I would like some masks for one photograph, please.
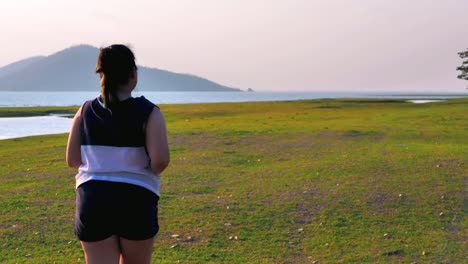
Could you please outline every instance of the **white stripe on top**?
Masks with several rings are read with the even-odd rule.
[[[79,168],[79,172],[76,176],[76,187],[85,182],[91,180],[103,180],[128,183],[138,185],[148,189],[159,195],[160,178],[150,169],[150,161],[144,147],[121,147],[93,145],[81,145],[81,152],[82,164]]]

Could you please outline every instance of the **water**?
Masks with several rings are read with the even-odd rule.
[[[269,101],[280,101],[309,99],[332,98],[401,98],[424,99],[444,99],[463,95],[468,96],[468,93],[451,94],[439,94],[427,95],[417,94],[407,95],[389,92],[385,93],[381,92],[376,93],[366,92],[146,92],[135,91],[133,95],[138,96],[143,95],[156,104],[176,104],[199,103],[228,102]],[[73,106],[80,105],[85,101],[97,97],[100,92],[6,92],[0,91],[0,107],[35,106]]]
[[[331,93],[321,92],[294,92],[290,93],[284,92],[141,92],[137,91],[132,95],[137,96],[143,95],[156,104],[176,104],[199,103],[230,102],[265,101],[282,101],[308,99],[331,98],[398,98],[418,100],[416,101],[427,100],[424,102],[455,97],[468,96],[468,93],[450,94],[435,94],[429,95],[417,94],[379,93],[367,93],[335,92]],[[67,133],[71,125],[72,119],[58,116],[43,116],[36,117],[0,118],[0,139],[4,139],[46,134]],[[94,98],[98,96],[98,92],[4,92],[0,91],[0,107],[39,106],[75,106],[80,105],[85,101]]]
[[[5,139],[22,137],[38,135],[51,134],[56,134],[65,133],[69,131],[71,126],[72,119],[63,117],[55,116],[40,116],[38,117],[18,117],[0,118],[0,139]]]
[[[133,96],[144,96],[148,99],[157,104],[175,104],[198,103],[229,102],[264,101],[290,100],[307,99],[311,99],[329,97],[335,98],[339,94],[333,95],[328,94],[306,93],[263,93],[241,92],[137,92],[133,92]],[[96,97],[100,94],[97,92],[0,92],[0,106],[65,106],[80,105],[85,101]]]
[[[408,101],[416,104],[421,104],[428,103],[439,102],[443,100],[408,100]]]

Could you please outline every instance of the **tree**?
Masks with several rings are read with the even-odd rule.
[[[458,53],[461,59],[467,59],[461,63],[463,64],[455,69],[458,71],[461,71],[461,74],[457,76],[459,79],[468,80],[468,48],[466,51]],[[468,87],[467,88],[468,90]]]

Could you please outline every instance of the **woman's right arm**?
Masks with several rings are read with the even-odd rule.
[[[151,167],[154,173],[158,175],[165,170],[168,165],[170,160],[169,149],[167,139],[166,124],[163,115],[158,108],[154,108],[149,117],[146,126],[146,146],[149,156],[151,160]]]
[[[79,168],[82,163],[81,156],[80,133],[80,129],[82,120],[81,115],[81,106],[75,115],[72,124],[68,140],[66,154],[66,160],[69,167]]]

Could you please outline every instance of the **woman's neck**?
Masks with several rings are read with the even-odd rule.
[[[119,101],[123,101],[131,97],[132,97],[131,93],[133,89],[134,88],[132,88],[128,86],[122,86],[116,91],[116,95],[119,100]]]
[[[117,92],[116,94],[118,98],[119,101],[123,101],[131,97],[131,92]]]

